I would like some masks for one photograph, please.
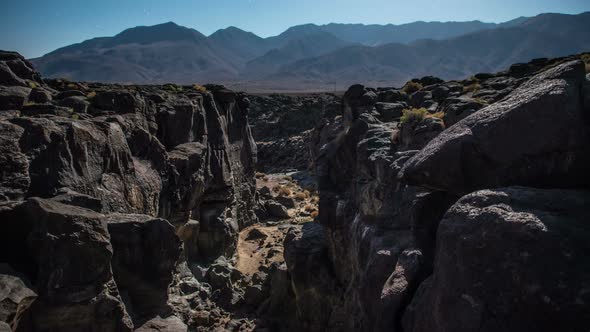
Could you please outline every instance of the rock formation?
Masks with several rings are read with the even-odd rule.
[[[315,159],[320,193],[320,224],[291,233],[285,241],[286,259],[293,283],[298,322],[304,330],[365,331],[583,331],[590,322],[587,291],[589,270],[580,255],[587,249],[587,214],[582,207],[588,204],[588,184],[584,173],[589,167],[588,79],[581,61],[573,57],[561,59],[539,59],[496,74],[479,74],[463,82],[443,82],[427,78],[415,80],[402,89],[372,89],[359,85],[353,86],[345,93],[341,126],[318,126]]]
[[[256,148],[247,122],[249,103],[245,96],[218,86],[197,87],[157,86],[117,86],[42,79],[29,63],[16,53],[1,52],[0,121],[1,168],[0,191],[1,246],[2,278],[2,325],[24,331],[105,331],[158,330],[160,325],[187,326],[177,317],[184,313],[170,301],[179,266],[213,261],[222,256],[230,257],[234,254],[239,231],[257,220],[254,212]]]

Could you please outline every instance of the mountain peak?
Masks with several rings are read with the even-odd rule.
[[[114,37],[113,38],[112,43],[117,44],[131,44],[135,43],[140,44],[148,44],[163,41],[198,41],[206,38],[203,34],[193,29],[187,28],[170,21],[168,22],[151,26],[139,26],[125,30]]]
[[[214,39],[224,37],[224,38],[233,37],[255,36],[260,38],[251,32],[245,31],[237,27],[233,26],[229,26],[229,27],[223,29],[219,29],[209,36],[209,37]]]

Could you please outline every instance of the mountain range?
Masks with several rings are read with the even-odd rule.
[[[152,26],[130,28],[112,37],[100,37],[58,49],[41,57],[31,60],[46,77],[58,77],[72,80],[146,84],[177,83],[220,83],[243,90],[261,90],[289,91],[341,89],[355,83],[399,86],[409,79],[429,74],[446,79],[461,79],[479,72],[493,72],[502,70],[511,64],[541,57],[556,57],[590,50],[590,11],[576,15],[558,14],[542,14],[531,18],[523,17],[499,24],[476,21],[464,22],[416,22],[399,25],[328,24],[324,25],[310,24],[295,26],[276,36],[263,38],[235,27],[218,30],[209,36],[171,22]]]

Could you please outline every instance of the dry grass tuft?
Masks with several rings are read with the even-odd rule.
[[[402,89],[402,91],[406,93],[408,95],[410,95],[422,89],[423,87],[421,83],[409,81],[405,85]]]
[[[463,91],[466,93],[469,92],[474,93],[478,92],[481,88],[481,86],[479,82],[476,82],[469,85],[463,87]]]
[[[207,92],[207,90],[204,86],[196,84],[194,84],[193,87],[193,89],[199,92],[203,93]]]

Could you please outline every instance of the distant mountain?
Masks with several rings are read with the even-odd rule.
[[[62,48],[32,61],[46,77],[62,77],[75,80],[132,83],[181,83],[208,82],[221,83],[243,89],[265,89],[307,90],[341,88],[356,82],[398,85],[413,77],[432,74],[448,79],[462,78],[478,72],[498,72],[514,62],[522,62],[539,57],[554,57],[590,50],[590,12],[577,15],[544,14],[529,18],[523,17],[499,24],[476,21],[466,22],[416,22],[399,25],[330,24],[324,25],[310,24],[295,26],[276,36],[264,38],[234,27],[219,30],[207,37],[195,30],[179,26],[171,22],[154,26],[130,28],[115,36],[96,38]]]
[[[240,58],[234,53],[217,45],[196,30],[185,28],[172,23],[167,23],[154,26],[130,28],[111,38],[98,38],[59,49],[33,61],[48,77],[62,77],[76,80],[131,83],[131,82],[144,83],[185,82],[194,81],[196,77],[206,77],[211,80],[228,80],[238,75],[240,68]]]
[[[289,79],[293,81],[313,81],[318,85],[327,82],[335,82],[340,86],[347,86],[359,81],[358,77],[364,77],[364,82],[370,81],[381,84],[400,85],[414,77],[432,75],[452,79],[464,78],[479,72],[494,72],[502,70],[514,63],[527,61],[539,57],[555,57],[584,51],[584,46],[590,39],[590,34],[583,40],[572,40],[517,27],[486,30],[442,41],[428,40],[417,41],[410,44],[388,44],[376,47],[350,47],[315,58],[302,60],[283,67],[273,75],[273,79]]]
[[[415,22],[407,24],[397,25],[373,25],[351,24],[330,24],[320,27],[325,31],[330,33],[339,38],[347,41],[354,42],[369,46],[377,46],[389,43],[407,43],[421,39],[446,39],[481,30],[496,28],[497,24],[476,21],[470,22]]]
[[[292,39],[286,42],[283,46],[276,48],[257,58],[247,63],[242,75],[243,77],[253,79],[263,77],[273,73],[282,66],[296,61],[308,58],[316,57],[351,45],[351,43],[343,41],[326,32],[315,32],[317,33],[307,34],[297,39]]]
[[[236,27],[230,27],[228,28],[219,30],[212,34],[209,38],[215,45],[229,52],[233,52],[236,56],[240,57],[244,62],[262,55],[269,51],[272,47],[268,41],[250,32],[246,32]]]

